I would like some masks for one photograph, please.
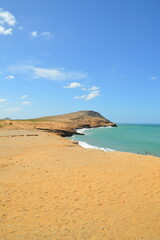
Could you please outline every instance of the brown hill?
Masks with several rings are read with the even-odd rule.
[[[76,134],[75,128],[76,129],[81,128],[85,128],[104,127],[111,126],[116,127],[117,125],[109,120],[105,118],[100,114],[98,112],[92,111],[78,111],[80,112],[76,112],[65,114],[55,116],[41,117],[43,118],[33,119],[31,120],[38,121],[53,121],[55,125],[56,124],[59,124],[64,126],[62,127],[61,125],[61,129],[56,129],[58,130],[57,132],[64,130],[63,131],[62,135],[74,134],[72,133]],[[69,131],[70,133],[67,132]],[[64,131],[65,129],[65,133]]]
[[[45,121],[57,121],[64,122],[64,121],[69,123],[69,122],[73,124],[74,123],[79,123],[79,121],[82,121],[86,123],[93,122],[91,121],[97,122],[99,121],[107,124],[112,123],[112,122],[105,118],[100,114],[98,112],[92,111],[78,111],[80,112],[75,112],[71,113],[58,115],[54,116],[41,117],[41,118],[30,119],[30,120]]]
[[[83,128],[84,128],[105,127],[110,126],[116,127],[117,125],[109,120],[105,118],[100,114],[98,112],[92,111],[78,111],[80,112],[75,112],[66,114],[37,118],[25,120],[9,121],[5,121],[5,125],[7,128],[7,122],[9,126],[11,129],[11,121],[12,123],[12,127],[15,128],[21,129],[32,128],[45,131],[57,133],[58,135],[65,136],[72,136],[73,134],[77,134],[76,129]]]

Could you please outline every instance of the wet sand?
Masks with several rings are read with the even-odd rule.
[[[39,240],[43,239],[52,240],[154,240],[160,240],[160,158],[119,152],[104,152],[99,150],[89,149],[85,149],[70,141],[59,136],[41,131],[27,129],[19,130],[0,129],[0,136],[0,239],[5,240]]]

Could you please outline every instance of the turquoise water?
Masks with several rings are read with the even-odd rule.
[[[98,148],[103,148],[106,150],[114,150],[128,152],[144,154],[149,154],[153,155],[160,156],[160,125],[135,124],[118,124],[118,128],[103,128],[87,129],[83,129],[79,131],[82,132],[86,135],[75,135],[71,138],[74,140],[79,141],[80,145],[84,147],[88,147],[93,148],[91,147],[96,146]]]

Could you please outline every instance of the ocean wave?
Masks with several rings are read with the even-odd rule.
[[[76,132],[79,133],[86,135],[91,135],[87,132],[90,132],[88,131],[92,129],[91,128],[87,129],[85,128],[81,128],[83,129],[76,129]]]
[[[90,135],[89,131],[90,133],[90,130],[94,129],[103,128],[114,128],[111,126],[107,126],[105,127],[100,127],[92,128],[88,128],[76,129],[76,132],[79,133],[86,135]]]
[[[81,147],[86,148],[96,149],[104,151],[104,152],[115,151],[115,150],[107,148],[100,147],[91,145],[87,143],[82,141],[78,141],[78,143]]]

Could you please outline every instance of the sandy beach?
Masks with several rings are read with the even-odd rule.
[[[0,132],[0,210],[0,239],[7,240],[39,240],[43,239],[52,240],[137,240],[143,239],[146,240],[160,240],[160,159],[152,156],[145,156],[127,153],[115,152],[104,152],[99,150],[89,149],[85,149],[71,141],[51,133],[30,129],[9,129],[2,128]]]

